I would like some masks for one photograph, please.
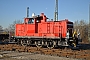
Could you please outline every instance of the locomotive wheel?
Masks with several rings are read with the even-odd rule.
[[[31,42],[30,40],[27,40],[27,44],[28,46],[32,43]]]
[[[57,42],[55,41],[53,41],[53,47],[56,47],[57,46]]]
[[[27,46],[27,44],[28,40],[21,40],[21,45],[23,46]]]
[[[47,48],[51,48],[50,49],[54,48],[54,43],[52,41],[48,41],[47,44]]]
[[[45,43],[42,39],[41,45],[42,43],[42,47],[44,47]]]
[[[40,41],[35,41],[35,45],[40,48],[42,47],[42,42]]]

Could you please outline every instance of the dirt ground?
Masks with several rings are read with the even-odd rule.
[[[79,60],[81,59],[76,59],[63,57],[53,56],[48,55],[44,55],[32,53],[23,52],[9,51],[0,51],[0,60]]]

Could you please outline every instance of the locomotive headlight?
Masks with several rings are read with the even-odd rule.
[[[68,30],[66,35],[67,39],[69,39],[69,32]]]
[[[39,20],[35,21],[38,22],[39,22]]]
[[[12,37],[13,37],[13,36],[12,35]]]

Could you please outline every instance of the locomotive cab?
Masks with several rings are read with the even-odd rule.
[[[33,13],[31,18],[26,17],[24,20],[24,23],[29,24],[33,23],[37,23],[46,22],[47,18],[48,19],[44,14],[45,13],[41,13],[41,15],[33,15]]]

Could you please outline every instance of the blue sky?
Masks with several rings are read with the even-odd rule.
[[[33,12],[36,14],[41,14],[39,13],[44,12],[46,16],[47,15],[50,19],[53,19],[54,17],[55,0],[0,0],[0,25],[1,25],[5,28],[9,26],[9,24],[11,24],[14,22],[12,21],[19,20],[23,21],[23,18],[26,17],[26,8],[28,7],[30,8],[29,13],[29,15],[30,17]],[[83,19],[87,21],[88,21],[88,16],[89,18],[88,14],[89,16],[89,6],[90,0],[58,0],[58,15],[59,13],[58,18],[60,20],[65,19],[69,19],[71,21],[79,20]]]

